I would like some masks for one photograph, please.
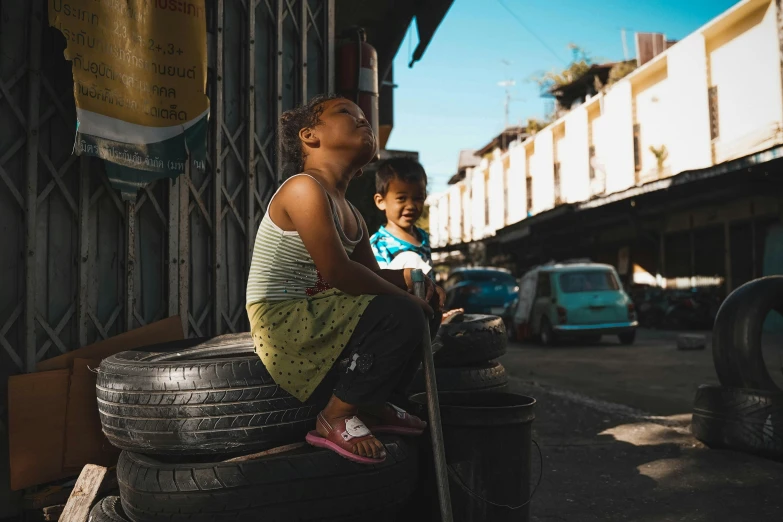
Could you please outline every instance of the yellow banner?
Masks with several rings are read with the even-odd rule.
[[[170,127],[192,123],[207,111],[209,104],[206,94],[207,63],[206,44],[206,17],[204,0],[49,0],[49,24],[62,32],[68,42],[64,57],[73,62],[74,93],[78,109],[142,127]],[[148,137],[150,143],[170,135],[134,129],[132,133]],[[89,135],[101,136],[93,130],[102,122],[108,125],[113,124],[98,118],[90,123]],[[115,138],[117,133],[107,130],[105,138]],[[87,123],[80,118],[80,125]]]

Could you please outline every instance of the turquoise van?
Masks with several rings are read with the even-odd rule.
[[[543,345],[554,345],[560,338],[574,337],[596,343],[603,335],[616,335],[621,343],[627,345],[633,344],[638,324],[634,304],[622,288],[617,272],[611,265],[592,263],[543,265],[524,275],[521,282],[518,302],[513,314],[513,329],[525,336],[537,337]]]

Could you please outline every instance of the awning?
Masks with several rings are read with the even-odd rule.
[[[412,55],[409,67],[422,58],[437,29],[453,3],[453,0],[430,0],[425,2],[421,2],[416,12],[416,21],[418,32],[419,42]]]

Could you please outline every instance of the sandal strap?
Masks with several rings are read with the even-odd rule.
[[[359,417],[355,415],[344,419],[335,425],[330,424],[320,412],[316,420],[326,429],[328,435],[326,438],[338,444],[343,445],[350,444],[353,448],[357,443],[374,438],[373,434],[362,421]]]

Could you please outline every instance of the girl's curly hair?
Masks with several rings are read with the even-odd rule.
[[[285,112],[281,115],[278,128],[279,152],[282,162],[283,180],[303,170],[305,155],[299,136],[300,130],[316,127],[320,122],[324,102],[343,97],[336,94],[324,94],[313,97],[305,104]]]

